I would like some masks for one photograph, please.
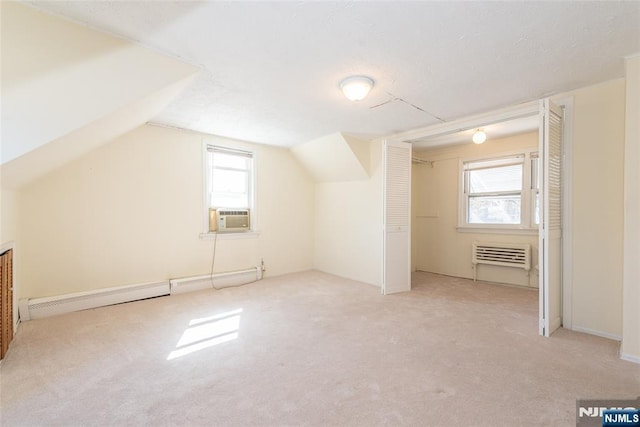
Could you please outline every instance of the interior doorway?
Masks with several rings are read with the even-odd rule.
[[[548,99],[398,135],[397,140],[411,142],[413,146],[412,243],[412,269],[470,278],[478,272],[478,279],[539,288],[539,332],[546,337],[562,324],[571,325],[570,299],[570,255],[566,229],[562,227],[570,211],[570,174],[562,173],[566,165],[570,165],[570,152],[567,148],[567,121],[563,122],[562,107],[555,108]],[[531,247],[531,262],[528,270],[488,265],[482,265],[477,272],[472,269],[472,245],[474,241],[502,242]],[[469,177],[464,172],[474,158],[488,161],[473,166],[478,168],[491,167],[491,160],[504,163],[502,170],[495,169],[493,174],[484,172],[475,175],[484,175],[487,181],[516,170],[523,175],[521,193],[513,192],[511,188],[487,188],[477,194],[466,193]],[[470,204],[482,207],[512,203],[517,193],[519,198],[516,214],[524,220],[516,225],[511,217],[505,221],[511,225],[503,228],[492,223],[474,227],[475,218],[467,222],[469,210],[463,209]],[[485,130],[488,137],[485,149],[475,148],[470,139],[477,129]],[[549,124],[550,112],[560,113],[560,121]],[[420,182],[425,176],[436,177],[426,188]],[[549,146],[549,136],[559,137],[555,145]],[[571,107],[571,100],[563,100],[564,110]],[[447,233],[455,238],[442,238]],[[425,268],[424,259],[429,265]]]

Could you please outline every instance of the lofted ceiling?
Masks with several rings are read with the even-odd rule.
[[[28,1],[34,7],[125,38],[200,67],[202,72],[150,122],[271,145],[292,146],[340,131],[367,139],[440,123],[624,76],[623,57],[640,51],[640,2],[375,2],[363,1],[319,2],[297,1],[280,2],[102,1]],[[375,86],[367,99],[357,102],[346,101],[339,89],[340,80],[355,73],[373,77]]]

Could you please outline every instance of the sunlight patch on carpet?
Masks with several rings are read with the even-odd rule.
[[[204,318],[192,319],[189,323],[189,328],[186,329],[178,342],[175,350],[170,353],[166,360],[172,360],[219,344],[237,339],[242,309],[238,309]]]

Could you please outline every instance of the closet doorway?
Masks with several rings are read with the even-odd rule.
[[[477,273],[479,279],[539,288],[539,332],[546,337],[563,324],[570,328],[571,321],[570,234],[570,223],[566,221],[570,211],[570,136],[571,100],[562,100],[561,107],[548,100],[542,100],[394,136],[394,140],[413,143],[412,235],[412,269],[470,278]],[[529,246],[530,254],[528,269],[471,263],[473,241]],[[471,142],[472,135],[479,129],[486,131],[487,141],[479,147]],[[523,179],[517,184],[508,179],[519,174]],[[497,208],[507,208],[504,213]]]

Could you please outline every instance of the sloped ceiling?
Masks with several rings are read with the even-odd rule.
[[[340,131],[367,139],[457,119],[623,76],[623,57],[640,51],[640,2],[538,2],[440,2],[370,1],[308,2],[54,1],[29,1],[37,7],[122,36],[199,65],[206,71],[152,120],[158,123],[267,144],[292,146]],[[357,103],[348,102],[339,91],[340,80],[352,74],[366,74],[377,82],[369,97]]]
[[[370,174],[369,168],[370,154],[368,142],[340,133],[335,133],[292,147],[291,150],[295,157],[305,166],[316,182],[334,182],[351,181],[367,179]]]
[[[1,151],[3,187],[10,187],[22,184],[43,174],[113,138],[144,123],[165,108],[199,70],[193,66],[131,43],[52,16],[14,2],[2,2],[2,108]]]

